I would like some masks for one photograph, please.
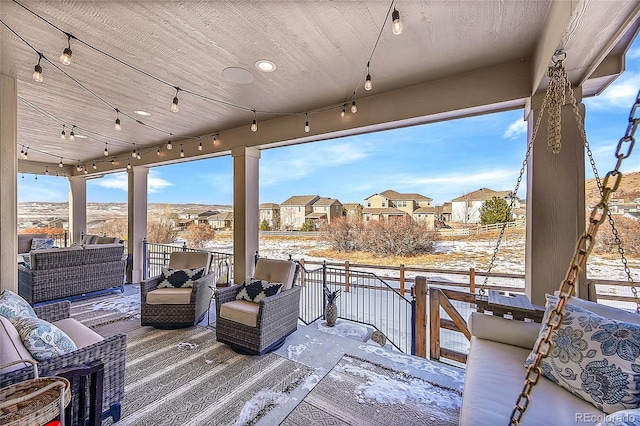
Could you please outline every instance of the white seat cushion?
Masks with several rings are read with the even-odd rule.
[[[104,340],[104,338],[78,321],[72,318],[66,318],[52,323],[56,326],[70,337],[79,349]]]
[[[222,304],[220,311],[220,315],[222,318],[237,322],[248,326],[255,327],[257,326],[257,322],[259,310],[259,304],[243,300],[236,300]]]
[[[160,288],[147,293],[146,304],[189,304],[191,300],[191,288]]]
[[[0,315],[0,365],[4,365],[21,359],[29,359],[33,360],[33,358],[29,351],[24,347],[16,329],[8,319]],[[19,363],[6,368],[0,369],[0,373],[7,373],[31,365],[27,364]]]

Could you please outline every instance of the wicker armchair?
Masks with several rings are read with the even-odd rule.
[[[143,281],[140,286],[141,294],[141,324],[162,328],[175,328],[192,326],[202,320],[208,311],[212,295],[212,288],[214,284],[214,274],[210,272],[211,255],[207,252],[174,252],[170,254],[169,269],[189,269],[205,267],[205,275],[196,280],[192,288],[158,288],[162,275]]]
[[[86,365],[98,360],[104,364],[104,370],[102,404],[103,409],[102,418],[113,417],[114,422],[119,421],[121,414],[121,402],[124,398],[126,341],[128,337],[124,334],[118,334],[101,341],[81,348],[67,354],[36,362],[40,376],[47,376],[60,370],[81,365]],[[33,307],[39,318],[52,322],[70,317],[70,301],[64,301],[46,305]],[[33,378],[33,368],[29,366],[20,369],[0,374],[0,388],[8,386],[15,383]]]
[[[299,314],[300,287],[295,284],[299,266],[297,262],[259,258],[256,266],[254,278],[271,282],[282,282],[284,285],[281,293],[262,299],[259,304],[235,299],[242,286],[238,285],[216,290],[216,331],[217,341],[227,344],[238,352],[261,355],[274,350],[283,345],[287,336],[296,331]]]

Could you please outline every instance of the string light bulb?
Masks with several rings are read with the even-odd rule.
[[[48,165],[47,167],[46,165],[45,170],[45,175],[49,175]]]
[[[130,170],[131,168],[131,164],[130,160],[128,160],[127,169]]]
[[[113,165],[115,165],[115,158],[112,158],[111,163]]]
[[[180,144],[181,147],[180,156],[181,157],[183,158],[185,155],[183,147],[183,144]]]
[[[139,149],[138,149],[136,157],[139,161],[141,159],[141,155]]]
[[[218,142],[217,139],[217,135],[213,135],[213,145],[216,146]]]
[[[97,168],[97,164],[96,166],[95,159],[92,163],[92,167],[95,171]]]
[[[372,81],[371,76],[369,71],[370,65],[369,61],[367,64],[367,74],[365,84],[364,86],[365,90],[370,91],[372,88]]]
[[[172,147],[172,143],[170,139],[167,143],[167,147],[166,145],[167,150],[172,150],[173,146]]]
[[[308,133],[310,132],[310,128],[308,116],[308,113],[305,113],[306,121],[305,123],[304,130],[307,134]]]
[[[258,128],[257,121],[257,114],[256,110],[253,110],[254,117],[251,126],[251,131],[253,132],[257,132]]]
[[[20,155],[23,157],[24,157],[24,146],[21,147]]]
[[[69,140],[74,141],[75,139],[75,135],[74,131],[75,125],[73,125],[69,135]]]
[[[354,99],[352,102],[351,109],[350,109],[352,113],[356,114],[358,110],[356,105],[356,101]]]
[[[66,140],[67,138],[67,136],[65,130],[65,124],[62,125],[61,139]]]
[[[119,111],[116,107],[115,112],[116,110],[116,118],[114,127],[116,131],[121,131],[121,122],[119,118]]]
[[[105,148],[103,153],[106,158],[109,154],[108,149],[107,145],[108,146],[106,142],[105,144]]]
[[[340,114],[341,117],[344,118],[346,111],[346,102],[343,106],[343,107]]]
[[[24,159],[27,159],[28,157],[28,147],[27,147],[24,152],[24,156],[23,154]]]
[[[63,167],[63,159],[61,156],[60,161],[58,165],[60,169],[61,168]]]
[[[180,90],[180,88],[179,87],[175,87],[176,91],[176,93],[173,99],[171,107],[171,111],[175,113],[179,111],[179,107],[178,105],[179,103],[178,94]]]
[[[136,158],[136,147],[134,142],[133,147],[133,149],[131,153],[131,157],[134,158]]]
[[[72,52],[70,48],[70,43],[71,35],[67,33],[68,41],[68,47],[64,49],[62,54],[60,57],[60,62],[65,65],[70,65],[71,63]]]
[[[203,148],[202,142],[199,142],[198,149],[200,152],[201,150],[202,152]]]
[[[42,68],[40,64],[41,63],[42,55],[40,52],[38,62],[34,67],[33,78],[36,82],[42,82],[43,80],[43,75]]]
[[[398,35],[402,33],[402,23],[400,19],[400,14],[398,10],[394,8],[393,12],[392,13],[392,30],[393,34]]]
[[[160,156],[161,154],[161,150],[159,146],[157,149],[157,156]]]
[[[84,174],[88,174],[88,171],[86,166],[84,166],[83,171]]]
[[[80,161],[78,161],[77,165],[76,170],[80,172],[81,170],[82,172],[82,167],[80,163]]]

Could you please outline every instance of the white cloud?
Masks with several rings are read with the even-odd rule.
[[[622,108],[630,109],[634,102],[640,86],[640,73],[632,73],[627,71],[613,83],[600,95],[595,97],[589,98],[584,101],[589,109],[599,109]]]
[[[310,144],[303,146],[298,146],[293,150],[284,151],[282,156],[279,152],[276,157],[262,160],[260,166],[260,187],[267,187],[317,174],[320,170],[357,162],[371,155],[372,147],[370,143],[362,142],[355,143],[351,142],[341,142],[329,144]],[[290,155],[295,151],[295,156]]]
[[[509,126],[505,132],[504,131],[503,137],[509,139],[514,138],[522,134],[527,134],[527,122],[521,119],[520,119],[509,125]]]
[[[122,173],[111,174],[99,179],[89,181],[103,188],[120,190],[126,192],[128,191],[128,178],[126,173],[122,172]],[[148,193],[154,193],[161,192],[163,189],[173,185],[172,183],[160,177],[160,173],[154,170],[149,171],[147,187],[148,186]]]

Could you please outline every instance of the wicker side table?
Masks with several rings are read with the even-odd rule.
[[[52,420],[59,417],[64,426],[64,410],[71,400],[71,389],[69,381],[65,378],[53,376],[49,377],[38,377],[37,365],[30,360],[22,360],[5,365],[4,367],[19,363],[31,363],[34,368],[34,378],[13,384],[0,389],[0,425],[21,426],[43,425]]]

